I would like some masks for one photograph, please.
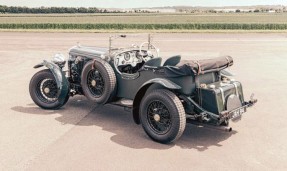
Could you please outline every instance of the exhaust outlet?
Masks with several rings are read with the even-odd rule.
[[[232,131],[232,127],[224,126],[217,126],[219,127],[214,126],[214,129],[216,129],[226,132],[231,132]]]

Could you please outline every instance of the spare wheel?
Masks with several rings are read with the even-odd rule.
[[[104,104],[108,102],[114,98],[116,89],[116,77],[112,67],[111,67],[109,63],[100,59],[96,59],[98,60],[93,60],[86,63],[83,69],[81,77],[81,85],[85,96],[90,100],[95,102],[99,104]]]

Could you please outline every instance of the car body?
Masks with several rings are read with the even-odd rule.
[[[127,35],[118,35],[116,36],[111,36],[109,40],[110,45],[106,48],[81,46],[79,45],[72,47],[69,52],[68,67],[67,73],[63,69],[67,61],[58,53],[52,61],[44,61],[33,68],[39,68],[43,66],[48,68],[35,74],[31,80],[29,88],[31,97],[37,105],[45,109],[57,109],[64,105],[68,100],[70,96],[79,95],[84,95],[90,100],[103,105],[108,103],[125,107],[131,110],[135,123],[142,124],[145,131],[151,139],[161,143],[170,143],[176,141],[181,135],[185,128],[186,122],[194,123],[229,131],[232,129],[228,126],[230,119],[237,120],[241,118],[242,113],[246,112],[247,108],[252,106],[258,101],[252,98],[247,103],[244,99],[242,86],[240,82],[234,80],[231,74],[224,69],[233,65],[233,59],[229,56],[197,61],[193,60],[181,60],[180,55],[168,58],[162,65],[162,59],[159,55],[159,50],[151,43],[149,35],[148,41],[143,43],[139,46],[133,46],[126,48],[116,48],[112,47],[112,41],[116,38],[125,38]]]

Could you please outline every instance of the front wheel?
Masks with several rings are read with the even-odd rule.
[[[57,84],[55,80],[54,76],[50,70],[49,69],[45,69],[38,72],[33,76],[31,80],[29,85],[29,89],[30,95],[33,101],[40,107],[44,109],[58,109],[64,105],[65,105],[69,98],[69,95],[67,94],[64,101],[63,102],[59,101],[58,96],[57,98],[58,91]]]
[[[175,94],[168,90],[162,89],[158,89],[160,90],[155,90],[143,98],[140,107],[140,117],[143,128],[147,134],[150,138],[157,142],[164,143],[170,143],[176,141],[182,134],[184,130],[186,125],[186,121],[185,112],[182,104],[179,98]]]

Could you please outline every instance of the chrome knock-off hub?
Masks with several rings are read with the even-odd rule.
[[[51,91],[50,90],[47,86],[45,89],[44,87],[44,93],[47,94]]]
[[[156,122],[159,122],[160,120],[160,115],[158,114],[154,114],[154,116],[153,117]]]
[[[91,84],[94,88],[95,87],[97,83],[96,80],[92,80]]]

